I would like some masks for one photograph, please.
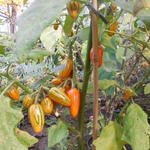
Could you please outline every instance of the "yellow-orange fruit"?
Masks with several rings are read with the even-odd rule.
[[[44,114],[46,114],[47,115],[52,113],[53,109],[53,101],[50,100],[52,99],[50,99],[48,97],[44,98],[41,102],[41,104]]]
[[[29,108],[34,102],[34,101],[30,95],[25,95],[27,96],[24,96],[22,103],[22,104],[25,108]]]
[[[29,107],[28,112],[28,114],[30,121],[32,127],[35,133],[40,133],[43,129],[45,120],[44,115],[43,109],[42,108],[40,104],[33,104]]]
[[[60,78],[56,78],[52,79],[51,83],[56,86],[61,84],[62,83],[62,79]]]
[[[113,36],[117,28],[118,23],[116,22],[118,21],[113,21],[115,22],[111,23],[108,29],[109,30],[108,34],[109,36]]]
[[[69,77],[70,74],[73,68],[73,63],[71,59],[68,58],[64,60],[62,64],[64,64],[64,69],[59,72],[58,75],[59,78],[64,79],[68,77]]]
[[[134,96],[134,93],[132,89],[130,88],[127,88],[123,89],[123,92],[122,97],[124,101],[126,101],[130,99],[130,98]]]
[[[12,100],[17,101],[19,100],[20,94],[19,96],[19,91],[17,87],[12,87],[14,88],[11,88],[6,92],[8,97],[10,97]]]

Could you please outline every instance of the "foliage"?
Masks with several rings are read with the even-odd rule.
[[[60,142],[62,142],[60,141],[67,137],[68,132],[67,127],[62,121],[58,121],[57,125],[55,125],[51,126],[48,130],[48,147],[51,147]]]
[[[34,103],[40,104],[42,99],[46,98],[53,89],[58,89],[51,95],[51,99],[54,103],[54,108],[49,116],[45,112],[45,118],[46,125],[50,126],[48,129],[48,149],[54,147],[57,149],[64,147],[70,149],[74,149],[78,140],[78,149],[85,143],[84,133],[84,129],[88,124],[91,128],[93,123],[92,117],[86,123],[84,119],[85,113],[85,108],[91,111],[91,101],[86,102],[86,92],[90,97],[93,92],[93,62],[90,62],[89,55],[89,51],[91,48],[92,35],[91,30],[91,19],[92,5],[86,0],[79,1],[78,7],[75,7],[72,0],[59,0],[59,2],[42,0],[35,0],[18,18],[17,23],[18,29],[15,35],[11,36],[8,34],[1,33],[0,38],[0,91],[4,94],[9,90],[7,86],[12,80],[13,86],[18,86],[20,97],[17,103],[12,103],[15,108],[22,107],[22,100],[25,95],[29,94],[33,99]],[[98,0],[98,41],[103,50],[102,66],[98,69],[98,87],[100,99],[100,109],[98,132],[100,135],[93,143],[97,149],[108,150],[108,149],[119,150],[126,146],[124,144],[129,144],[133,150],[145,150],[149,149],[149,126],[145,112],[134,102],[137,98],[149,96],[150,90],[149,76],[150,72],[150,46],[149,42],[150,38],[150,4],[149,0],[124,0],[120,1],[118,0],[108,1]],[[17,125],[23,116],[20,110],[15,109],[10,106],[10,100],[1,95],[1,113],[0,118],[2,122],[0,133],[2,138],[0,145],[3,149],[19,149],[24,150],[36,143],[37,139],[31,136],[27,133],[17,128]],[[75,121],[70,120],[69,112],[70,106],[70,99],[67,90],[76,87],[82,98],[80,102],[79,119],[79,130],[76,126]],[[0,7],[6,6],[10,1],[6,1],[0,0]],[[15,6],[21,6],[23,2],[22,0],[14,0]],[[100,16],[102,14],[107,23],[106,25]],[[132,88],[132,96],[128,92],[124,93]],[[53,84],[59,77],[59,84]],[[39,121],[39,117],[35,117],[35,122]],[[7,21],[8,13],[0,15],[5,15]],[[65,62],[68,58],[72,63]],[[123,101],[125,95],[128,101]],[[57,29],[53,26],[57,22]],[[144,67],[142,62],[147,62]],[[43,123],[40,132],[43,128],[45,123]],[[69,1],[69,9],[66,8]],[[70,123],[63,121],[68,119]],[[115,23],[115,27],[110,26]],[[16,9],[17,14],[20,10]],[[5,142],[10,141],[9,145]],[[87,134],[90,135],[93,130]],[[66,98],[62,101],[63,96]],[[72,13],[75,9],[75,14]],[[33,114],[31,109],[31,116]],[[66,108],[63,103],[68,107]]]
[[[126,113],[123,123],[124,121],[124,129],[122,137],[122,141],[123,140],[129,144],[131,145],[133,150],[139,150],[143,149],[144,150],[148,150],[149,148],[149,129],[150,127],[147,121],[147,116],[143,110],[136,104],[133,104],[129,106],[126,112]]]
[[[97,138],[94,142],[95,147],[96,145],[96,150],[100,150],[98,149],[104,150],[111,149],[116,150],[120,150],[122,149],[124,144],[125,144],[125,142],[121,140],[121,137],[123,132],[123,128],[116,122],[111,122],[106,126],[104,127],[99,138]],[[111,132],[111,136],[110,134]]]
[[[0,125],[0,130],[1,140],[0,145],[1,149],[14,150],[27,150],[29,146],[31,146],[37,142],[37,139],[33,137],[27,133],[26,132],[15,129],[20,120],[23,118],[23,115],[20,110],[13,109],[10,105],[10,99],[6,97],[2,96],[1,95],[0,100],[0,119],[2,123]],[[8,143],[9,140],[9,145]],[[19,135],[18,133],[19,131]]]

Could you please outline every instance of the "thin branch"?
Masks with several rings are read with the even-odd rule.
[[[11,75],[7,75],[7,73],[0,73],[0,77],[1,76],[8,78],[8,80],[13,81],[14,81],[16,85],[23,89],[26,93],[31,93],[33,91],[31,89],[26,86],[25,86],[20,82],[14,79]]]

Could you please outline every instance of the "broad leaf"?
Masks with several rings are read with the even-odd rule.
[[[21,143],[27,147],[31,147],[32,146],[39,141],[38,140],[38,139],[32,136],[28,133],[17,128],[16,129],[16,135],[18,139],[20,142]]]
[[[121,150],[123,147],[125,143],[125,142],[121,140],[121,137],[123,132],[123,128],[116,122],[111,122],[106,126],[104,127],[99,138],[98,138],[92,143],[96,146],[96,150]]]
[[[62,121],[58,121],[57,125],[54,125],[49,128],[48,129],[48,147],[51,147],[60,142],[65,138],[67,137],[68,133],[67,127]]]
[[[46,49],[47,50],[51,52],[52,52],[52,48],[54,45],[56,41],[57,41],[61,34],[61,30],[59,26],[58,30],[55,30],[51,27],[53,26],[50,26],[46,28],[42,33],[40,37],[41,41],[43,45]]]
[[[104,34],[103,32],[101,44],[106,47],[108,47],[114,49],[115,49],[114,45],[113,44],[112,37],[111,37],[105,32]]]
[[[149,83],[145,86],[144,90],[144,94],[149,94],[150,92],[150,83]]]
[[[79,36],[81,40],[85,41],[88,40],[89,30],[91,28],[88,27],[86,28],[81,29],[81,30],[78,35]]]
[[[98,81],[98,85],[99,89],[104,90],[108,89],[109,87],[118,85],[116,81],[114,80],[109,80],[106,79]]]
[[[35,0],[31,5],[19,18],[18,22],[17,20],[18,29],[16,42],[16,46],[17,54],[20,56],[25,57],[27,53],[29,53],[31,49],[36,41],[40,36],[41,32],[54,21],[56,17],[61,11],[65,4],[66,0],[58,0],[60,1],[56,3],[56,1],[54,0],[48,0],[50,1],[44,0]]]
[[[131,13],[133,12],[133,8],[134,2],[130,0],[131,1],[123,0],[119,1],[121,0],[114,0],[114,1],[116,4],[118,6],[124,10]]]
[[[132,146],[132,150],[148,150],[150,148],[149,145],[149,137],[148,135],[149,125],[147,121],[147,116],[145,112],[136,104],[132,104],[128,107],[123,123],[124,121],[124,129],[122,137],[122,141],[123,140]]]
[[[16,135],[15,130],[16,127],[19,122],[23,117],[22,111],[11,108],[10,103],[10,99],[6,97],[2,96],[0,98],[0,130],[0,138],[1,136],[0,145],[0,149],[5,150],[28,150],[28,146],[30,145],[30,146],[34,144],[35,142],[36,141],[31,141],[27,144],[26,145],[22,144],[23,143],[19,141]],[[21,141],[24,140],[23,138]]]
[[[105,79],[103,80],[99,80],[98,83],[98,89],[103,90],[105,90],[109,88],[109,87],[116,86],[118,85],[116,81],[114,80],[109,80]],[[89,93],[93,93],[93,82],[89,82],[88,87],[88,91],[87,92]]]
[[[143,54],[149,61],[150,59],[150,50],[148,49],[146,49]]]
[[[150,8],[150,0],[137,0],[134,2],[133,11],[134,16],[135,15],[142,9],[146,8]]]
[[[125,58],[124,56],[124,52],[125,48],[119,47],[116,51],[116,57],[119,63],[121,64],[123,59],[126,60],[130,58],[130,57],[135,53],[129,49],[127,49],[127,52]]]

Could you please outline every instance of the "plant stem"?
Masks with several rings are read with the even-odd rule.
[[[147,79],[149,77],[150,73],[150,69],[144,73],[144,76],[141,81],[140,81],[136,84],[134,86],[136,91],[140,86],[142,86],[146,78]]]
[[[128,35],[131,35],[132,29],[133,20],[133,16],[131,16],[129,26]],[[124,50],[124,57],[126,56],[128,47],[128,43],[126,43],[126,46]],[[125,61],[124,59],[122,61],[121,70],[123,70]]]
[[[97,57],[99,57],[98,54],[98,25],[97,14],[96,16],[93,12],[92,14],[92,41],[93,51],[94,65],[93,69],[94,73],[94,80],[93,85],[94,89],[93,94],[93,141],[97,138],[98,122],[98,67],[99,59],[102,59]],[[92,0],[93,6],[96,11],[97,11],[97,0]],[[95,150],[95,146],[93,144],[92,146],[92,150]]]
[[[31,89],[26,86],[25,86],[21,83],[13,78],[12,76],[7,74],[8,73],[0,73],[0,76],[4,76],[5,77],[9,79],[7,80],[11,80],[14,81],[16,85],[23,89],[25,92],[30,94],[32,91]]]
[[[16,82],[14,81],[12,81],[2,92],[0,96],[4,95],[9,88]]]
[[[89,77],[91,73],[90,66],[91,66],[90,63],[90,50],[92,46],[92,30],[90,25],[90,29],[88,41],[87,50],[85,63],[84,74],[83,80],[82,89],[80,93],[81,94],[80,99],[81,99],[80,104],[79,116],[78,120],[79,124],[79,130],[81,135],[81,139],[84,139],[84,113],[85,109],[86,97],[87,89],[88,85]],[[80,139],[79,138],[78,146],[78,150],[84,150],[84,140],[82,143]]]

